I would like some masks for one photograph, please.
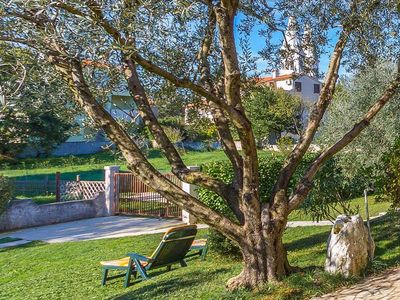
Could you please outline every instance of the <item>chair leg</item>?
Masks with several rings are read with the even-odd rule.
[[[201,256],[200,254],[201,260],[202,261],[204,261],[206,257],[208,251],[208,247],[207,246],[205,247],[201,250]]]
[[[181,267],[186,267],[187,266],[186,262],[182,259],[181,261],[180,259],[180,263]]]
[[[129,285],[132,272],[132,267],[130,266],[127,271],[125,277],[124,286],[126,289]]]
[[[149,278],[146,272],[145,268],[143,268],[139,261],[136,259],[134,259],[135,266],[138,273],[143,279],[144,280],[150,279]]]
[[[108,269],[104,268],[103,267],[103,272],[101,285],[104,286],[106,283],[108,273]]]

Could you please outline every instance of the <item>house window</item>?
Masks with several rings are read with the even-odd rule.
[[[320,92],[320,84],[314,84],[314,92],[315,94],[319,94]]]
[[[295,91],[298,92],[302,92],[302,83],[300,82],[295,82]]]

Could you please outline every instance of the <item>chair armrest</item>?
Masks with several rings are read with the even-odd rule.
[[[151,260],[147,257],[136,253],[128,253],[127,255],[133,259],[136,259],[140,261],[144,261],[147,262]]]

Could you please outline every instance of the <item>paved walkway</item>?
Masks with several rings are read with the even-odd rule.
[[[312,300],[324,300],[328,299],[333,300],[389,300],[400,299],[400,268],[389,270],[378,276],[371,277],[360,283],[350,287],[341,289],[330,294],[327,294],[321,297],[312,298]]]
[[[333,223],[330,221],[321,221],[317,222],[311,221],[290,221],[287,223],[287,227],[297,227],[314,226],[331,226]]]
[[[164,232],[166,228],[182,224],[181,220],[167,219],[132,217],[113,216],[107,217],[87,219],[64,223],[23,229],[11,232],[0,234],[0,238],[5,237],[19,238],[27,241],[38,240],[50,243],[57,243],[74,241],[122,237],[138,235]]]

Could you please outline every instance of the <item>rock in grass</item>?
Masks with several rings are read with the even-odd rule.
[[[332,273],[337,273],[341,274],[345,277],[354,276],[359,276],[368,264],[368,261],[373,259],[375,244],[368,231],[367,227],[364,223],[360,215],[351,216],[339,215],[335,221],[328,240],[327,252],[327,256],[325,264],[325,271]]]

